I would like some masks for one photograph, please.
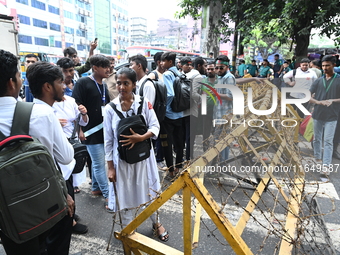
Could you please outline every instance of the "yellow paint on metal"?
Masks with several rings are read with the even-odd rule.
[[[289,206],[291,210],[289,210],[287,214],[285,228],[286,232],[285,233],[285,237],[283,238],[282,239],[280,247],[279,255],[282,255],[291,254],[293,247],[292,242],[296,241],[295,240],[296,233],[296,229],[299,213],[302,196],[302,193],[304,185],[304,179],[302,178],[296,178],[294,184],[294,188],[291,195],[290,200]],[[290,240],[291,242],[288,241]]]
[[[191,236],[192,232],[191,223],[191,195],[190,188],[186,185],[183,189],[183,233],[184,249],[184,253],[187,255],[191,255],[192,253],[192,240]]]

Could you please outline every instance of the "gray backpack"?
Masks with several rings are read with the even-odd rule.
[[[48,230],[64,217],[67,212],[67,201],[66,203],[67,190],[65,182],[61,174],[56,167],[55,162],[45,146],[42,145],[39,141],[28,134],[30,117],[33,106],[33,103],[17,102],[14,114],[10,136],[6,137],[0,132],[0,223],[1,231],[16,243],[21,243],[29,240],[39,235]]]

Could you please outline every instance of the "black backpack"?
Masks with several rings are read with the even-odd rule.
[[[120,119],[118,126],[117,131],[118,142],[121,139],[120,135],[131,135],[130,128],[136,133],[141,134],[145,134],[148,130],[144,117],[141,113],[142,111],[144,99],[145,98],[141,97],[141,101],[136,115],[125,117],[121,112],[117,110],[116,105],[112,102],[109,103]],[[129,146],[122,146],[122,143],[118,143],[118,150],[120,158],[130,164],[133,164],[146,159],[150,156],[151,144],[150,138],[141,142],[135,144],[133,148],[129,149]]]
[[[28,134],[30,117],[33,106],[33,103],[17,102],[14,114],[10,137],[5,137],[0,131],[0,223],[1,231],[13,241],[17,243],[22,243],[38,236],[48,230],[63,218],[67,212],[67,205],[66,201],[67,191],[66,184],[61,173],[57,170],[55,162],[45,146],[42,145],[39,141]]]
[[[175,76],[175,80],[173,84],[174,93],[174,97],[172,102],[171,103],[171,107],[174,112],[181,112],[190,108],[191,92],[191,81],[187,78],[185,74],[182,74],[179,76],[174,72],[170,70]]]
[[[78,118],[77,116],[76,124],[74,128],[73,132],[70,138],[69,137],[69,141],[72,145],[74,150],[74,158],[76,162],[72,174],[74,174],[82,172],[89,156],[86,145],[80,142],[78,138],[76,136],[76,132],[79,128],[79,119],[81,118],[81,114],[79,114]]]
[[[166,111],[167,97],[167,89],[163,82],[159,81],[157,72],[153,72],[155,75],[155,80],[148,78],[143,82],[140,88],[139,92],[140,96],[143,96],[143,91],[145,83],[149,80],[150,81],[154,84],[156,92],[155,102],[154,103],[153,108],[157,116],[157,118],[160,124],[163,120],[164,120]]]

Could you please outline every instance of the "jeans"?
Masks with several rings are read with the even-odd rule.
[[[314,138],[313,142],[314,152],[314,157],[317,159],[322,159],[322,163],[325,165],[330,165],[332,161],[333,145],[333,139],[337,123],[337,121],[332,121],[326,122],[328,121],[315,120],[314,118],[313,122],[314,130]],[[324,133],[324,149],[323,158],[322,155],[322,136]]]
[[[90,155],[92,162],[92,191],[95,191],[100,190],[105,198],[109,197],[108,196],[108,184],[106,172],[105,167],[105,159],[104,144],[93,144],[89,145],[86,145],[88,151]]]
[[[224,128],[226,128],[226,124],[224,125],[217,125],[213,128],[214,144],[215,146],[216,142],[214,141],[218,140],[218,141],[224,137],[221,137],[222,131],[223,133]],[[229,159],[229,146],[228,146],[220,152],[218,159],[221,162],[223,162]],[[226,135],[227,137],[227,134]]]

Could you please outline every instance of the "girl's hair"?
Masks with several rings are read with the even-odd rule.
[[[133,69],[126,67],[122,67],[124,68],[119,69],[117,73],[116,74],[116,79],[118,79],[118,76],[121,75],[125,74],[129,80],[130,79],[133,83],[136,83],[137,81],[137,77],[136,73]]]

